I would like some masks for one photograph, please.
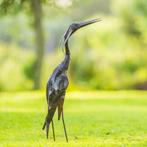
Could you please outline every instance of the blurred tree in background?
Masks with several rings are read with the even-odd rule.
[[[1,69],[0,78],[0,90],[23,90],[44,87],[48,77],[56,65],[62,60],[63,56],[61,49],[63,47],[59,43],[64,32],[70,23],[74,21],[81,21],[93,18],[102,18],[102,22],[81,30],[76,33],[71,39],[70,45],[71,51],[71,63],[69,77],[70,75],[71,82],[70,89],[104,89],[108,90],[119,89],[147,89],[147,28],[147,9],[145,0],[122,0],[86,0],[82,1],[68,0],[36,0],[32,1],[22,0],[21,2],[16,0],[3,0],[0,7],[7,11],[7,13],[1,13],[0,18],[0,65]]]
[[[30,71],[31,77],[34,81],[34,89],[38,89],[40,88],[41,76],[42,64],[44,52],[44,36],[42,26],[42,1],[40,0],[35,0],[31,1],[23,0],[19,1],[19,2],[15,0],[3,0],[1,3],[1,7],[4,12],[5,12],[9,11],[8,13],[11,13],[11,11],[8,10],[10,9],[14,9],[15,13],[21,11],[22,8],[25,2],[26,3],[30,6],[30,11],[32,15],[33,21],[33,26],[35,31],[35,35],[36,55],[35,60],[33,64],[29,64],[32,65],[29,67],[33,69],[32,70],[31,73]],[[27,71],[26,75],[28,73]],[[32,74],[33,72],[34,74],[34,75]]]

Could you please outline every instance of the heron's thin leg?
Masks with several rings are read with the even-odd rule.
[[[64,130],[65,135],[66,139],[67,143],[68,141],[68,139],[66,129],[64,120],[63,109],[62,112],[62,119]]]
[[[55,134],[54,127],[53,118],[52,120],[52,126],[53,136],[54,142],[55,140]]]

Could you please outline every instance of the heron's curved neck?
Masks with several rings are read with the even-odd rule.
[[[68,39],[67,42],[65,44],[65,51],[66,55],[69,55],[70,57],[70,52],[68,44]]]
[[[68,45],[68,40],[65,44],[65,55],[64,59],[61,64],[60,66],[62,71],[64,71],[68,70],[69,65],[70,61],[70,51]]]

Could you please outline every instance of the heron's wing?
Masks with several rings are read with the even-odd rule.
[[[49,107],[47,115],[43,126],[43,128],[44,130],[46,126],[46,137],[48,138],[49,131],[49,127],[54,115],[55,111],[56,111],[56,107]]]
[[[60,79],[59,85],[59,89],[62,91],[66,91],[67,88],[69,83],[68,79],[66,75],[62,75]]]
[[[53,84],[51,80],[48,81],[46,89],[46,96],[48,104],[48,111],[45,122],[43,128],[43,130],[46,126],[46,134],[48,138],[49,126],[52,120],[56,110],[56,109],[58,105],[58,119],[60,119],[61,113],[63,109],[63,105],[64,101],[65,91],[68,85],[68,80],[66,76],[60,75],[62,76],[59,76]]]
[[[46,129],[46,137],[48,138],[49,131],[49,127],[52,120],[57,107],[57,102],[56,102],[58,98],[56,94],[56,92],[55,94],[53,90],[52,92],[52,84],[50,80],[49,80],[46,87],[46,96],[48,107],[48,112],[46,116],[45,123],[44,121],[43,129],[47,128]]]
[[[57,106],[58,102],[55,102],[54,99],[56,99],[57,101],[58,97],[57,99],[55,94],[54,96],[52,95],[48,95],[48,112],[46,116],[45,122],[43,128],[43,130],[46,126],[46,135],[48,139],[49,127],[51,122],[54,116]]]

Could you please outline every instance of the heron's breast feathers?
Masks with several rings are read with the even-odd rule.
[[[56,103],[60,97],[64,96],[69,83],[68,80],[67,76],[64,74],[59,75],[61,76],[56,77],[56,79],[52,80],[49,81],[47,85],[47,99],[49,103]]]

